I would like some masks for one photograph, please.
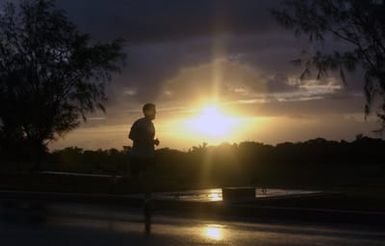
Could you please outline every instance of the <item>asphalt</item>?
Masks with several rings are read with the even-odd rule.
[[[58,246],[65,245],[91,245],[95,246],[104,245],[235,245],[241,246],[246,245],[352,245],[385,245],[385,230],[367,225],[356,225],[336,223],[327,224],[323,223],[251,222],[216,219],[188,218],[181,216],[154,213],[152,221],[151,233],[145,233],[141,209],[129,207],[83,203],[60,202],[30,206],[31,203],[19,201],[18,206],[1,208],[0,231],[1,245],[54,245]]]
[[[208,219],[214,219],[240,221],[265,222],[306,223],[338,223],[377,226],[385,228],[385,212],[380,212],[314,208],[306,208],[293,206],[293,202],[300,197],[285,197],[281,199],[279,206],[270,206],[268,200],[262,203],[262,200],[249,203],[245,202],[239,203],[228,203],[220,201],[202,202],[171,200],[153,199],[153,210],[158,214],[177,217]],[[3,210],[12,211],[19,211],[30,212],[42,210],[50,210],[54,215],[57,211],[50,209],[56,205],[77,204],[82,204],[85,206],[103,206],[114,210],[141,209],[143,205],[143,201],[142,196],[103,194],[55,193],[57,192],[33,192],[11,191],[0,191],[0,202]],[[276,197],[273,204],[277,204]],[[285,204],[290,204],[290,206],[285,206]]]

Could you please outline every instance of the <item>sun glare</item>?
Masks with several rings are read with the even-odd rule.
[[[222,138],[228,136],[236,126],[238,121],[236,118],[225,115],[219,108],[219,107],[214,105],[204,106],[203,108],[197,117],[190,119],[188,123],[189,128],[197,134],[205,136],[213,139],[218,138]]]
[[[255,132],[255,129],[266,123],[262,118],[256,117],[250,117],[237,108],[232,105],[228,105],[214,102],[192,106],[193,110],[188,109],[181,114],[168,119],[162,125],[162,132],[166,135],[168,139],[173,139],[174,143],[188,142],[190,146],[197,146],[204,142],[210,145],[216,145],[226,142],[230,143],[231,142],[241,141],[250,138],[251,132]]]

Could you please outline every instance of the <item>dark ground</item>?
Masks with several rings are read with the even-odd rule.
[[[238,222],[226,220],[210,220],[158,214],[154,216],[152,226],[152,234],[144,234],[143,220],[141,210],[121,207],[111,207],[72,203],[57,203],[47,207],[43,210],[38,209],[34,211],[24,209],[2,210],[2,220],[0,220],[0,236],[2,245],[131,245],[385,245],[385,233],[383,228],[359,225],[320,223],[290,223],[268,222],[261,223],[253,222]]]

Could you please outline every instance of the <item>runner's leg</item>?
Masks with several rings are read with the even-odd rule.
[[[145,229],[146,233],[151,233],[151,229],[152,209],[153,211],[152,202],[152,182],[149,171],[150,163],[151,160],[145,160],[143,164],[144,171],[143,174],[143,186],[142,186],[144,190],[144,211],[145,225]]]

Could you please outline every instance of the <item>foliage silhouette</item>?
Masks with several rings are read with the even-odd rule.
[[[324,187],[338,185],[357,185],[361,186],[370,185],[385,185],[385,156],[381,153],[385,146],[385,140],[370,138],[359,135],[353,142],[339,141],[331,141],[320,138],[294,143],[286,142],[274,146],[253,142],[243,142],[239,144],[223,144],[216,146],[195,147],[186,152],[166,148],[157,150],[156,155],[157,164],[149,172],[158,189],[176,189],[204,187],[240,185],[273,186],[285,186],[289,187],[302,186],[311,186]],[[74,147],[51,152],[44,166],[45,170],[128,175],[129,160],[127,152],[128,148],[121,150],[117,149],[88,151]]]
[[[28,0],[17,5],[11,2],[5,4],[0,14],[0,127],[1,147],[7,152],[26,159],[34,159],[39,164],[48,142],[54,140],[75,128],[80,124],[80,119],[86,120],[86,114],[99,109],[105,111],[103,104],[106,99],[104,89],[106,82],[110,80],[112,72],[117,72],[124,59],[122,51],[122,40],[116,40],[109,43],[99,43],[94,41],[86,34],[80,33],[74,24],[68,20],[65,12],[56,9],[53,0]]]
[[[323,44],[322,50],[316,50],[310,58],[299,59],[294,62],[304,65],[305,69],[301,77],[303,79],[311,74],[312,69],[316,68],[316,78],[319,79],[327,74],[328,71],[338,70],[343,81],[345,81],[345,70],[350,71],[355,70],[358,66],[363,69],[365,76],[365,84],[364,89],[366,97],[365,114],[368,115],[372,110],[375,105],[380,107],[376,113],[381,123],[381,128],[379,132],[385,130],[385,10],[385,1],[367,0],[283,0],[281,9],[276,9],[272,11],[277,20],[285,27],[291,30],[297,35],[303,35],[308,37],[311,42],[316,43],[330,43],[336,47],[329,51]],[[330,37],[334,37],[345,44],[342,48],[340,45],[335,46],[335,41]],[[379,98],[380,106],[376,104],[376,98]]]

